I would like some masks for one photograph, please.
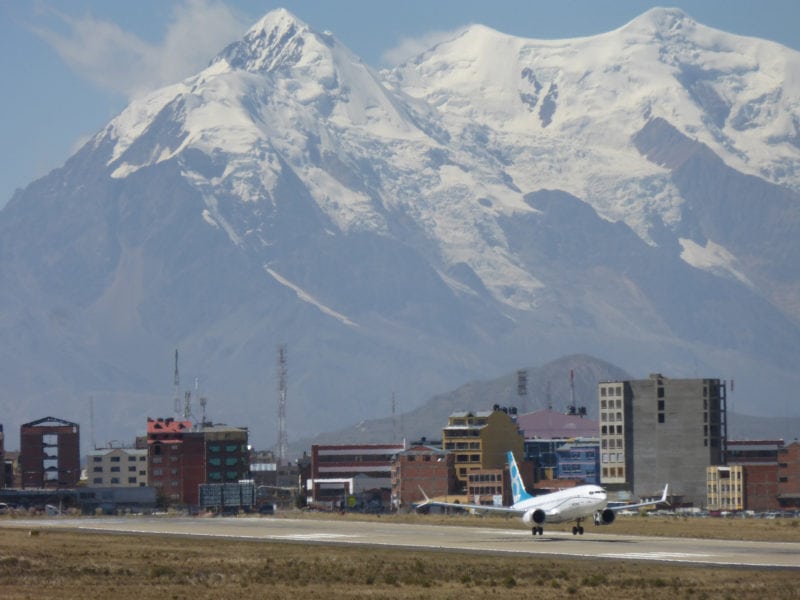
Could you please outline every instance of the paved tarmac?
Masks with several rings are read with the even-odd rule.
[[[590,528],[584,536],[574,536],[570,533],[545,531],[544,537],[532,536],[528,530],[390,523],[379,519],[368,521],[274,518],[266,517],[216,518],[154,517],[60,518],[0,521],[0,527],[18,527],[30,529],[64,528],[76,530],[192,536],[320,544],[349,544],[367,546],[382,546],[450,551],[462,551],[554,556],[579,558],[637,560],[728,566],[742,566],[762,568],[800,568],[800,543],[760,542],[652,537],[593,533]]]

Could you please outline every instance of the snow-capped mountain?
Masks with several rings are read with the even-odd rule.
[[[173,348],[181,349],[183,381],[200,381],[194,395],[206,395],[211,419],[251,426],[257,445],[274,442],[277,395],[276,347],[289,347],[289,436],[301,437],[388,413],[392,393],[408,411],[439,391],[568,353],[587,352],[620,365],[632,373],[735,378],[738,412],[796,413],[787,400],[800,381],[800,167],[800,54],[776,44],[711,30],[674,9],[654,9],[616,31],[588,38],[548,41],[517,38],[475,25],[394,69],[376,73],[328,33],[318,33],[283,9],[269,13],[197,75],[136,100],[60,168],[16,195],[0,214],[0,335],[4,341],[2,411],[20,423],[49,413],[79,421],[91,396],[97,400],[96,420],[115,421],[116,438],[140,431],[145,417],[172,413]]]

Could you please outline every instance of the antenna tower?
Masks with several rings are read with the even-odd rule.
[[[572,368],[570,371],[570,400],[569,413],[573,415],[577,413],[577,410],[575,402],[574,376],[574,371]]]
[[[179,418],[181,412],[180,403],[179,390],[180,384],[178,362],[178,350],[176,347],[174,357],[174,411],[176,418]]]
[[[192,415],[191,408],[191,390],[186,390],[184,397],[184,403],[183,416],[184,420],[190,419]]]
[[[278,426],[278,465],[285,465],[288,452],[288,443],[286,425],[286,403],[287,381],[287,351],[285,345],[279,345],[278,350],[279,384]]]
[[[89,400],[90,418],[91,440],[93,449],[97,449],[95,438],[94,410],[94,405],[93,396],[90,396]]]
[[[392,392],[391,404],[392,424],[392,441],[396,443],[396,407],[395,394],[396,393]]]
[[[206,423],[206,411],[207,399],[204,397],[200,397],[199,401],[201,406],[202,411],[200,429],[204,430]]]

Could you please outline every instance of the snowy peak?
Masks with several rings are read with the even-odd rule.
[[[658,7],[647,11],[620,28],[616,31],[632,34],[640,34],[651,39],[667,39],[671,37],[682,36],[694,30],[697,24],[694,20],[681,10],[677,8],[664,8]]]
[[[218,56],[217,60],[225,60],[234,69],[265,73],[274,71],[281,68],[291,68],[301,62],[308,51],[314,52],[319,41],[316,35],[306,24],[284,9],[279,9],[269,13],[250,28],[241,40],[230,45]]]

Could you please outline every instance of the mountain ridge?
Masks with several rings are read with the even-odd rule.
[[[75,413],[84,412],[88,395],[110,398],[108,410],[124,415],[161,416],[172,411],[172,354],[178,347],[197,395],[221,399],[225,421],[251,424],[261,445],[275,438],[265,399],[276,396],[275,348],[288,344],[290,361],[290,438],[383,415],[374,399],[395,391],[415,404],[457,384],[579,352],[624,365],[629,372],[735,378],[752,409],[767,413],[786,411],[781,398],[800,385],[794,366],[800,357],[796,265],[800,259],[800,149],[792,145],[800,95],[774,82],[781,65],[800,64],[800,54],[785,49],[759,63],[765,42],[704,29],[679,11],[656,11],[602,36],[544,42],[473,29],[485,42],[483,52],[458,55],[458,36],[391,70],[375,72],[327,33],[319,34],[284,10],[269,14],[196,75],[136,100],[63,165],[14,196],[0,214],[0,333],[5,348],[0,373],[10,385],[2,407],[15,423],[31,419],[23,413],[54,402]],[[478,72],[495,86],[476,90]]]

